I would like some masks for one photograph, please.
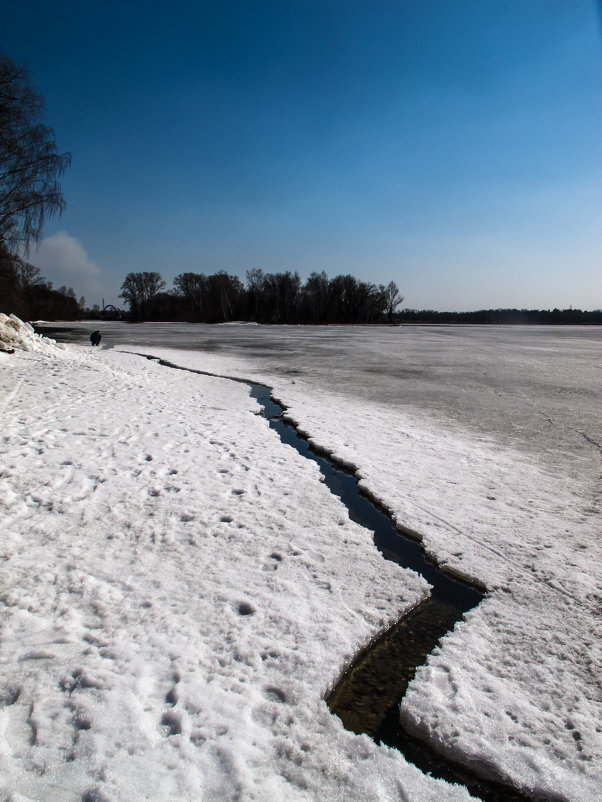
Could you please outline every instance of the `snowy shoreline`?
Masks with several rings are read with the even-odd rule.
[[[398,522],[421,533],[429,555],[467,580],[485,583],[491,594],[444,642],[417,675],[402,706],[403,725],[419,737],[428,739],[452,760],[460,757],[477,771],[507,780],[538,797],[589,800],[597,793],[602,745],[600,730],[600,643],[598,619],[600,558],[599,527],[599,462],[589,486],[564,471],[560,485],[552,464],[485,440],[465,437],[455,428],[441,426],[431,432],[418,417],[403,412],[400,439],[391,424],[391,407],[355,400],[272,373],[257,369],[252,360],[215,353],[185,352],[176,356],[182,365],[230,373],[269,383],[288,408],[288,415],[318,448],[326,446],[338,460],[355,465],[363,486],[394,511]],[[175,362],[176,354],[169,349],[153,348],[154,354]],[[457,480],[462,479],[465,504],[458,507]],[[483,515],[491,506],[489,496],[496,497],[494,518]],[[403,497],[395,491],[399,474],[404,476]],[[478,472],[468,472],[464,466],[478,465]],[[373,455],[396,455],[389,461]],[[351,448],[346,432],[354,434]]]
[[[169,371],[126,354],[102,351],[98,359],[72,348],[52,359],[37,353],[18,353],[2,359],[5,412],[2,489],[5,538],[1,565],[3,622],[0,662],[3,690],[1,772],[3,793],[27,799],[80,799],[86,794],[106,799],[251,799],[388,798],[398,782],[436,799],[445,785],[425,778],[399,756],[346,732],[328,710],[322,696],[356,650],[423,596],[427,586],[409,572],[385,566],[365,531],[350,522],[311,469],[273,436],[242,385]],[[361,554],[362,573],[351,586],[341,582]],[[467,799],[461,788],[450,798]]]
[[[311,469],[272,436],[242,384],[167,370],[124,352],[67,347],[49,355],[39,352],[2,355],[3,473],[0,482],[3,521],[1,683],[1,790],[17,799],[79,799],[95,792],[97,799],[394,799],[403,791],[410,800],[468,799],[466,791],[422,775],[397,753],[346,732],[322,702],[324,694],[354,653],[426,593],[416,575],[382,564],[368,533],[350,522]],[[417,677],[404,704],[404,715],[436,740],[439,749],[503,774],[545,798],[590,800],[599,784],[599,659],[591,615],[598,566],[589,537],[593,520],[582,519],[577,534],[588,550],[566,552],[563,578],[555,568],[564,544],[554,516],[576,487],[570,478],[562,489],[533,462],[496,449],[496,468],[510,485],[496,496],[511,514],[494,539],[479,527],[471,497],[478,482],[491,482],[486,442],[465,445],[451,429],[430,432],[406,414],[386,448],[374,439],[390,411],[337,396],[335,407],[322,390],[261,373],[252,363],[212,354],[152,348],[156,354],[190,367],[248,376],[272,385],[303,429],[359,468],[366,487],[423,536],[428,548],[453,567],[483,578],[495,593],[455,629]],[[480,475],[466,478],[464,519],[450,510],[442,460],[452,450],[461,469],[465,451],[480,460]],[[397,498],[389,477],[402,472],[397,451],[403,459],[413,465],[423,504],[432,510],[436,482],[438,511],[449,523],[444,528]],[[534,552],[532,507],[509,503],[511,490],[520,503],[527,485],[556,539]],[[394,452],[397,458],[372,465],[368,456]],[[513,526],[531,519],[519,539],[509,537]],[[493,556],[498,552],[509,558],[514,577]],[[417,498],[405,472],[405,499]],[[340,435],[344,430],[355,432],[351,449]]]

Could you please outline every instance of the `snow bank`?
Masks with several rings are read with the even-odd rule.
[[[0,550],[0,798],[50,802],[158,800],[403,800],[422,802],[470,799],[465,790],[423,775],[396,752],[345,731],[322,699],[356,651],[427,593],[426,584],[414,574],[382,560],[367,531],[354,523],[321,481],[317,467],[280,442],[242,384],[175,371],[117,351],[69,348],[61,360],[19,351],[3,363],[0,396],[2,419],[0,506],[3,523]]]
[[[53,339],[37,334],[31,324],[24,322],[16,316],[0,313],[0,352],[11,353],[16,350],[34,351],[51,354],[64,347]]]

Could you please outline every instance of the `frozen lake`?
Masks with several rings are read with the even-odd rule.
[[[456,422],[480,435],[488,434],[514,447],[536,449],[549,455],[553,449],[563,461],[589,460],[593,453],[584,436],[602,443],[601,380],[602,327],[466,326],[328,327],[227,325],[92,323],[76,326],[73,334],[60,334],[57,339],[86,341],[93,327],[103,331],[103,346],[127,343],[143,346],[197,350],[214,355],[213,365],[226,364],[226,359],[250,366],[258,375],[279,377],[284,381],[296,380],[320,389],[413,412],[427,413],[436,422]]]

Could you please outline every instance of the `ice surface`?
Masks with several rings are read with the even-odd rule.
[[[322,699],[356,651],[425,595],[428,586],[416,575],[384,561],[373,546],[370,533],[350,521],[343,507],[321,482],[317,468],[278,440],[244,385],[168,369],[133,355],[112,350],[70,347],[54,354],[18,351],[2,360],[0,392],[2,423],[0,494],[2,541],[0,548],[0,791],[3,799],[56,800],[390,800],[466,800],[468,792],[423,775],[395,752],[344,730]]]

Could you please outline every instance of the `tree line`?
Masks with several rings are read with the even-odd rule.
[[[394,318],[397,323],[426,324],[461,324],[484,325],[598,325],[602,324],[602,310],[586,311],[572,308],[566,309],[539,310],[517,309],[491,309],[466,312],[441,312],[429,310],[405,309],[395,314]]]
[[[188,272],[177,275],[170,290],[166,291],[166,283],[160,274],[155,272],[128,273],[122,285],[120,296],[128,305],[131,318],[135,320],[165,320],[216,323],[241,320],[272,324],[350,324],[392,322],[396,310],[403,300],[395,283],[377,285],[359,280],[350,275],[339,275],[330,279],[325,272],[312,274],[303,282],[297,272],[264,273],[261,269],[254,269],[246,272],[246,283],[224,271],[209,275]]]

